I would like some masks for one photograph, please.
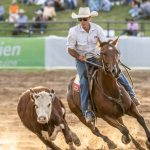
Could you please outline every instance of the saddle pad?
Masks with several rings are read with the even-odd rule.
[[[80,81],[78,74],[77,74],[73,83],[73,90],[77,92],[81,91],[80,90],[80,86],[79,79]]]

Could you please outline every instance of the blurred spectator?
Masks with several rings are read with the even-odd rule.
[[[138,16],[141,10],[140,5],[140,1],[138,0],[133,0],[132,4],[131,5],[132,8],[130,9],[128,13],[133,17],[134,17]]]
[[[16,19],[15,28],[16,29],[14,29],[12,34],[15,35],[17,35],[21,33],[22,32],[27,32],[28,31],[27,28],[28,21],[28,17],[24,14],[26,12],[22,9],[20,9],[18,13],[19,15],[20,16]]]
[[[19,6],[16,1],[17,0],[13,0],[10,6],[9,7],[9,22],[15,22],[18,17]]]
[[[102,0],[100,10],[103,11],[110,11],[112,7],[112,3],[108,0]]]
[[[51,20],[55,20],[53,19],[57,16],[56,15],[55,9],[52,2],[48,2],[47,5],[48,6],[44,6],[43,11],[43,16],[46,21]]]
[[[100,9],[101,4],[100,0],[93,0],[95,1],[92,0],[88,0],[88,6],[90,9],[90,11],[99,11]]]
[[[71,10],[76,8],[77,6],[77,0],[66,0],[64,1],[66,5],[66,8]]]
[[[110,1],[113,7],[114,5],[118,6],[126,3],[125,0],[110,0]]]
[[[142,3],[140,9],[141,7],[141,11],[138,17],[135,18],[137,19],[146,19],[150,18],[150,1],[146,0],[142,0]]]
[[[35,0],[27,0],[27,4],[29,5],[35,3],[37,1]]]
[[[88,6],[88,0],[82,0],[82,4],[86,4],[84,5]]]
[[[35,3],[36,0],[19,0],[20,3],[29,4],[27,5],[34,3]]]
[[[92,1],[94,0],[89,0],[88,3],[88,5],[91,11],[110,11],[112,7],[112,3],[108,0],[96,0]]]
[[[45,20],[43,16],[43,12],[40,10],[39,9],[36,13],[36,17],[33,18],[33,22],[35,22],[31,25],[30,30],[30,35],[34,34],[33,33],[36,29],[40,30],[41,35],[44,34],[46,28],[46,24]]]
[[[60,11],[65,9],[64,6],[64,0],[36,0],[35,4],[36,3],[38,5],[45,5],[43,4],[47,5],[50,1],[51,5],[52,3],[53,5],[54,6],[56,11]]]
[[[127,28],[123,31],[121,35],[126,35],[124,34],[132,36],[137,36],[138,31],[139,27],[138,23],[132,18],[130,19],[126,19],[127,23]]]
[[[22,3],[26,3],[28,1],[26,0],[20,0],[17,2]]]
[[[51,3],[54,7],[55,1],[56,0],[46,0],[45,3],[46,6],[48,3]]]
[[[35,0],[35,4],[39,5],[43,5],[47,3],[47,1],[50,1],[48,0]],[[55,0],[51,0],[53,1]]]
[[[133,0],[125,0],[124,4],[125,3],[127,5],[132,5]]]
[[[4,20],[4,16],[5,10],[3,5],[1,3],[0,5],[0,21],[3,21]]]
[[[54,0],[54,6],[56,11],[61,11],[65,9],[64,6],[64,1],[62,0]]]

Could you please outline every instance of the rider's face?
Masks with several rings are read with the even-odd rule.
[[[90,23],[89,24],[90,20],[90,17],[86,18],[81,18],[77,19],[79,20],[81,25],[83,29],[88,29],[90,26],[89,27]]]

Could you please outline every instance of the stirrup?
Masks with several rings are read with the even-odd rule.
[[[87,123],[94,122],[95,118],[95,115],[93,111],[91,110],[86,110],[85,113],[85,119]],[[91,113],[91,115],[89,116],[86,114]],[[88,117],[89,117],[89,118],[88,119]]]

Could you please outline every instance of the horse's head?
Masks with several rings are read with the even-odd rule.
[[[119,62],[119,52],[116,47],[116,44],[118,40],[118,37],[116,40],[112,41],[105,42],[101,43],[100,48],[101,46],[100,60],[102,64],[103,68],[106,73],[111,73],[114,77],[118,77],[119,73],[120,73],[120,69],[118,64]]]

